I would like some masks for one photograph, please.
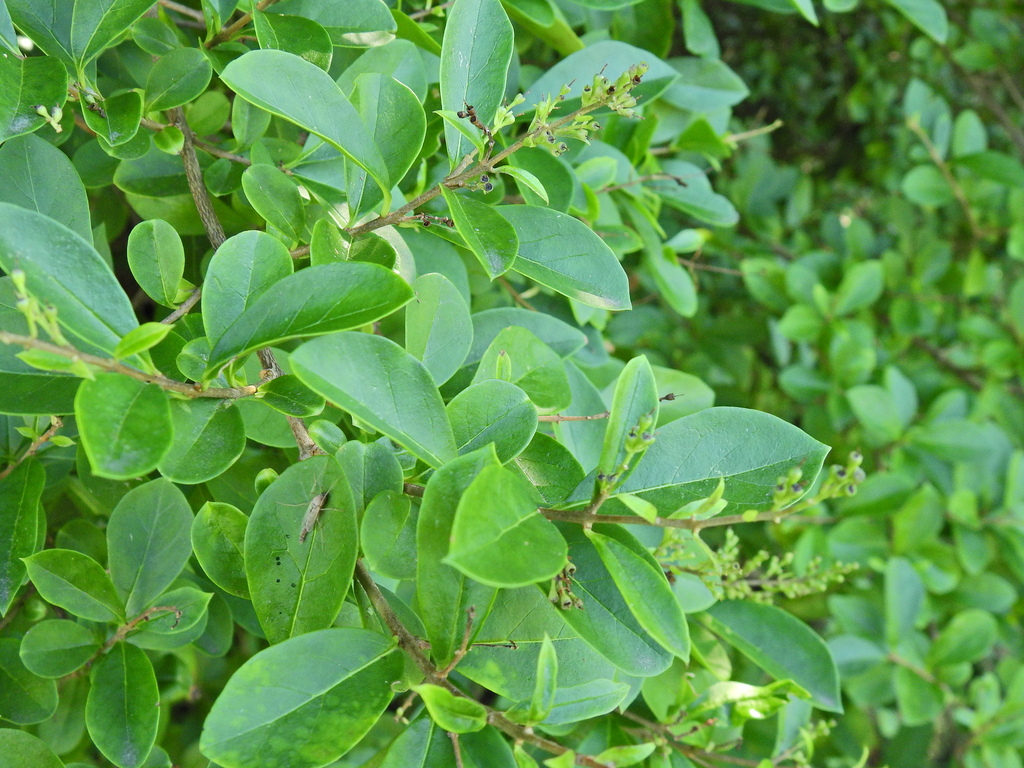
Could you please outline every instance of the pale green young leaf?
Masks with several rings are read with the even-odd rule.
[[[471,698],[459,697],[442,687],[430,684],[423,684],[412,687],[423,700],[432,719],[447,732],[462,734],[481,730],[487,723],[487,708]]]

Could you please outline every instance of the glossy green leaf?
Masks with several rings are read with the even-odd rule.
[[[0,552],[0,615],[6,614],[17,595],[26,578],[26,568],[21,559],[33,555],[39,547],[38,535],[41,519],[40,499],[45,485],[45,473],[42,466],[36,461],[28,460],[18,465],[7,476],[0,480]]]
[[[147,351],[158,345],[162,341],[171,333],[174,325],[155,322],[148,322],[141,325],[125,335],[115,348],[113,357],[118,360],[137,355]]]
[[[624,493],[632,493],[655,504],[663,514],[671,513],[686,503],[709,496],[723,477],[725,482],[724,497],[732,509],[765,509],[773,503],[773,491],[779,477],[792,467],[799,466],[808,480],[817,475],[828,448],[795,427],[772,415],[752,410],[728,407],[719,407],[704,410],[669,423],[655,432],[655,442],[619,490]],[[569,501],[588,502],[592,487],[586,480],[574,493]]]
[[[533,206],[503,206],[497,210],[513,225],[519,240],[519,254],[513,266],[514,271],[569,297],[590,306],[614,310],[631,308],[627,277],[614,254],[595,232],[577,219],[550,209]]]
[[[563,618],[592,648],[625,673],[640,677],[648,677],[664,672],[672,662],[673,655],[648,633],[632,614],[627,599],[617,586],[594,545],[578,525],[561,523],[557,525],[568,545],[569,559],[576,568],[571,587],[574,595],[582,600],[584,609],[562,611]]]
[[[440,394],[428,370],[417,360],[392,341],[376,335],[350,332],[337,334],[307,342],[292,354],[291,363],[295,374],[314,390],[370,426],[391,438],[430,465],[437,467],[457,456],[457,449]]]
[[[511,165],[506,165],[496,169],[495,172],[504,174],[511,177],[521,186],[532,192],[546,204],[549,204],[549,196],[547,191],[542,183],[533,173],[526,169]]]
[[[359,262],[338,262],[304,269],[278,281],[251,304],[226,330],[213,348],[207,370],[209,374],[234,357],[293,338],[320,335],[356,328],[386,316],[411,300],[412,291],[406,282],[393,272],[377,265]],[[333,401],[333,397],[306,380],[307,385]],[[300,378],[305,378],[300,371],[296,371]]]
[[[469,386],[453,398],[446,408],[460,454],[469,453],[492,442],[500,462],[504,463],[519,455],[530,443],[536,432],[538,423],[537,410],[527,395],[520,387],[502,380],[488,379]]]
[[[917,27],[940,45],[945,43],[947,38],[949,25],[945,8],[936,0],[885,0],[888,4],[896,9]]]
[[[565,542],[556,528],[539,513],[529,484],[509,470],[499,466],[490,466],[481,470],[462,495],[452,526],[450,550],[445,561],[477,581],[497,587],[511,588],[528,585],[554,576],[565,567],[567,550]]]
[[[481,730],[487,723],[487,708],[473,699],[457,696],[445,688],[430,684],[423,684],[413,687],[423,700],[431,717],[441,728],[450,733],[462,734]]]
[[[101,477],[124,480],[147,474],[155,468],[171,447],[173,434],[168,398],[158,386],[113,373],[100,373],[94,380],[86,381],[79,387],[75,400],[75,411],[82,445],[89,459],[93,473]]]
[[[442,109],[455,112],[465,109],[467,104],[474,107],[478,118],[484,125],[490,126],[503,99],[507,74],[513,51],[514,37],[512,26],[499,0],[459,0],[448,14],[442,45],[440,79]],[[445,143],[451,166],[456,165],[474,149],[468,139],[451,126],[445,125]]]
[[[503,377],[500,370],[508,369],[507,380],[522,389],[539,409],[546,411],[557,411],[569,406],[572,400],[568,382],[562,361],[555,352],[528,330],[518,327],[508,327],[499,332],[485,352],[473,380],[475,384]]]
[[[389,207],[391,182],[382,156],[372,136],[349,101],[327,73],[297,56],[283,51],[263,50],[250,52],[230,63],[221,74],[222,80],[240,96],[266,111],[284,118],[321,137],[370,174],[380,187],[385,201],[385,208]]]
[[[514,460],[515,467],[530,481],[547,504],[555,504],[564,500],[583,478],[585,473],[579,463],[564,445],[545,433],[536,432],[530,443]]]
[[[414,297],[406,309],[406,350],[422,362],[438,385],[443,384],[460,368],[469,352],[473,338],[473,328],[468,306],[457,289],[448,278],[436,273],[430,273],[419,276],[412,286]]]
[[[538,655],[534,691],[530,701],[528,715],[530,722],[542,722],[551,711],[555,703],[557,692],[558,661],[554,646],[549,637],[545,635]]]
[[[143,110],[142,96],[137,91],[125,91],[103,101],[97,110],[83,109],[84,119],[89,128],[111,147],[127,147],[139,132]]]
[[[392,77],[378,73],[368,72],[357,77],[351,95],[352,103],[373,137],[381,153],[388,177],[396,183],[405,176],[420,153],[425,136],[426,118],[419,99],[409,88]],[[383,194],[362,169],[349,165],[347,169],[346,190],[354,218],[380,203]]]
[[[683,161],[671,160],[662,164],[662,171],[683,181],[684,186],[674,179],[659,178],[645,183],[645,185],[659,194],[665,203],[703,222],[716,226],[734,226],[739,218],[739,214],[728,198],[713,191],[711,184],[704,171],[697,166]]]
[[[52,112],[55,107],[63,107],[67,98],[67,72],[63,63],[55,57],[34,57],[22,59],[12,56],[0,56],[0,141],[33,132],[46,124],[45,118],[37,113],[36,107],[42,105]]]
[[[979,609],[968,609],[956,614],[941,631],[928,653],[928,662],[931,667],[969,662],[973,663],[988,655],[997,637],[998,628],[995,617],[989,612]]]
[[[685,617],[660,566],[639,542],[624,530],[602,527],[600,532],[595,528],[588,535],[627,606],[640,625],[664,648],[685,661],[690,659],[690,639]]]
[[[140,222],[133,228],[128,238],[127,251],[128,263],[137,282],[150,298],[164,306],[174,308],[185,266],[185,255],[181,239],[174,227],[161,219]]]
[[[22,639],[19,652],[22,662],[29,671],[41,677],[56,678],[70,674],[80,668],[100,647],[100,643],[95,633],[84,625],[65,619],[48,619],[32,626]]]
[[[107,355],[111,354],[121,337],[139,325],[129,300],[110,268],[91,244],[61,224],[39,213],[6,203],[0,203],[0,266],[8,273],[18,268],[25,271],[27,290],[43,304],[52,304],[57,310],[58,320],[68,341],[84,351]]]
[[[335,453],[335,457],[347,476],[360,516],[368,504],[381,492],[387,490],[402,492],[404,479],[402,468],[389,441],[384,440],[371,443],[363,443],[356,441],[347,442]]]
[[[449,549],[453,523],[459,502],[466,490],[485,467],[498,465],[493,448],[485,447],[454,460],[441,467],[429,478],[424,493],[417,526],[417,566],[416,593],[419,610],[431,647],[431,655],[435,662],[442,666],[450,662],[463,637],[467,609],[473,605],[481,622],[495,596],[496,589],[470,579],[444,561]],[[474,630],[479,631],[480,624],[474,624]]]
[[[909,727],[921,726],[932,723],[941,713],[944,706],[942,689],[936,684],[924,679],[914,671],[901,666],[895,666],[892,672],[894,689],[897,703],[902,722]]]
[[[274,12],[294,14],[312,19],[327,29],[335,46],[351,47],[382,46],[394,38],[395,22],[383,0],[350,0],[343,5],[322,3],[318,0],[285,0],[274,7]]]
[[[491,279],[499,277],[511,268],[516,259],[519,243],[515,229],[492,207],[467,196],[460,195],[442,186],[442,192],[457,230],[481,264]]]
[[[90,686],[85,713],[89,734],[99,751],[119,768],[138,768],[144,765],[155,742],[160,717],[159,708],[159,692],[153,666],[143,650],[123,642],[118,642],[91,667]]]
[[[710,608],[704,615],[709,628],[766,672],[779,680],[791,680],[809,692],[814,705],[826,711],[841,713],[843,709],[839,692],[839,678],[834,659],[824,641],[805,624],[779,608],[748,601],[723,601]]]
[[[73,615],[93,621],[106,622],[123,621],[125,617],[124,607],[110,578],[99,564],[87,555],[75,551],[62,549],[46,549],[24,560],[29,577],[41,597],[49,603],[63,608]]]
[[[0,733],[0,754],[5,755],[6,768],[64,768],[64,764],[45,743],[37,737],[24,731],[7,728],[1,728]]]
[[[294,54],[324,70],[329,71],[333,53],[333,44],[330,36],[326,29],[314,20],[301,16],[285,15],[255,11],[253,15],[253,20],[256,33],[261,48],[282,50]]]
[[[19,655],[19,640],[10,637],[0,638],[0,718],[18,725],[28,725],[45,721],[53,715],[57,707],[58,701],[57,688],[54,680],[39,677],[30,672],[24,665]]]
[[[293,262],[285,246],[277,239],[263,232],[247,231],[227,239],[217,250],[210,262],[203,286],[203,321],[207,336],[215,343],[238,317],[276,282],[293,273]]]
[[[373,571],[389,578],[402,579],[413,579],[416,574],[416,532],[417,516],[413,513],[409,497],[397,491],[385,490],[378,494],[367,506],[363,515],[360,532],[360,542],[366,562]]]
[[[260,387],[258,395],[263,402],[273,408],[287,415],[299,418],[313,417],[323,411],[325,404],[324,398],[311,390],[299,381],[296,376],[290,374],[276,377]]]
[[[296,183],[280,170],[271,165],[257,164],[246,169],[242,176],[242,187],[249,202],[264,219],[279,231],[289,241],[293,242],[299,239],[305,222],[305,214],[302,200]]]
[[[245,530],[244,550],[245,570],[253,606],[269,641],[275,643],[308,632],[329,627],[337,616],[352,578],[358,549],[355,507],[350,487],[340,467],[332,457],[316,456],[290,467],[261,494]]]
[[[608,713],[623,704],[632,690],[627,683],[603,679],[596,679],[589,682],[571,686],[561,686],[555,693],[552,709],[544,721],[545,725],[561,725],[581,722]]]
[[[137,632],[128,637],[128,642],[144,649],[169,650],[187,645],[199,636],[205,628],[207,621],[207,607],[214,594],[189,586],[169,590],[158,597],[155,605],[150,610],[149,617]]]
[[[193,520],[193,514],[182,492],[166,478],[160,478],[134,488],[123,496],[111,514],[107,529],[107,539],[111,577],[115,586],[126,599],[126,610],[130,617],[138,614],[169,586],[181,571],[191,554],[190,531]]]
[[[204,93],[214,72],[209,59],[197,48],[178,48],[161,56],[154,64],[148,75],[145,89],[147,111],[160,111],[177,107],[192,101]]]
[[[84,187],[78,173],[66,154],[35,134],[8,139],[0,148],[0,176],[8,180],[0,189],[0,202],[10,203],[45,215],[62,224],[88,241],[92,239],[89,206]]]
[[[813,4],[813,0],[789,0],[792,6],[796,8],[801,15],[809,22],[815,26],[818,26],[818,18]]]
[[[249,599],[249,588],[245,573],[244,554],[244,540],[248,517],[236,507],[228,503],[212,501],[204,504],[194,518],[190,531],[190,539],[195,556],[206,574],[214,584],[229,593],[245,599]]]
[[[578,329],[550,315],[518,308],[497,308],[472,314],[473,328],[473,343],[465,364],[469,365],[480,361],[487,349],[502,330],[514,326],[522,327],[531,332],[563,358],[570,356],[586,344],[586,336]]]
[[[645,261],[664,300],[678,313],[685,318],[695,316],[698,308],[696,287],[690,273],[680,265],[673,251],[667,247],[659,247],[654,251],[647,251]]]
[[[258,766],[285,765],[295,768],[315,768],[332,762],[352,748],[377,721],[393,697],[391,685],[401,674],[402,662],[389,639],[364,629],[336,628],[301,635],[264,650],[252,657],[232,676],[207,717],[200,740],[201,753],[225,768],[254,768]]]
[[[654,374],[646,357],[641,356],[632,359],[621,372],[617,381],[606,429],[598,470],[606,475],[615,475],[627,456],[625,445],[629,434],[639,434],[638,428],[643,431],[645,421],[650,423],[649,431],[657,422],[659,403]]]
[[[170,448],[157,465],[163,476],[177,483],[191,485],[204,482],[220,475],[238,459],[245,447],[245,432],[241,414],[231,401],[221,401],[209,398],[197,398],[189,400],[173,400],[170,404],[174,437]]]

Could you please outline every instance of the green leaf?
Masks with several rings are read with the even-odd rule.
[[[253,19],[256,34],[261,48],[283,50],[296,55],[325,71],[329,71],[333,53],[333,45],[330,35],[324,27],[315,21],[301,16],[283,15],[254,10]]]
[[[65,153],[38,136],[28,135],[7,140],[0,148],[0,177],[7,179],[7,183],[0,187],[0,202],[10,203],[45,215],[62,224],[88,241],[92,240],[89,206],[84,187],[77,171]]]
[[[515,466],[530,481],[547,504],[555,504],[564,500],[583,478],[585,473],[579,463],[565,446],[548,435],[538,432],[533,437],[528,447],[514,459]]]
[[[370,426],[391,438],[433,467],[437,467],[457,456],[457,448],[441,397],[428,370],[417,360],[389,339],[375,335],[349,332],[336,334],[308,342],[293,353],[290,361],[295,374],[314,390]]]
[[[22,559],[32,556],[39,548],[38,533],[42,516],[40,502],[46,479],[44,468],[36,461],[28,460],[19,464],[5,477],[0,480],[0,615],[6,614],[26,579],[26,569]]]
[[[537,408],[546,411],[557,411],[571,404],[571,395],[562,361],[553,350],[524,328],[508,327],[499,332],[485,352],[473,380],[478,383],[499,377],[499,371],[506,366],[510,369],[507,379],[525,391]]]
[[[174,437],[170,448],[157,465],[162,476],[176,483],[192,485],[208,481],[222,474],[240,457],[245,447],[245,432],[241,414],[231,401],[217,400],[209,398],[197,398],[189,400],[171,400],[170,407]]]
[[[454,460],[439,468],[428,480],[421,505],[417,529],[417,565],[416,594],[419,610],[431,647],[431,655],[436,664],[443,666],[450,662],[463,637],[467,609],[474,605],[480,623],[496,596],[496,589],[471,580],[444,561],[449,549],[453,522],[460,499],[483,468],[498,465],[493,448],[485,447]],[[479,632],[479,623],[473,627]]]
[[[208,375],[218,369],[232,358],[291,338],[322,335],[359,327],[386,316],[412,300],[412,291],[406,282],[395,273],[380,266],[363,262],[339,262],[304,269],[275,283],[250,305],[225,331],[214,347],[207,368]],[[330,399],[335,399],[306,381],[308,385]]]
[[[698,166],[682,161],[670,160],[662,163],[662,171],[684,181],[685,187],[673,179],[659,178],[644,183],[646,187],[653,190],[669,205],[703,222],[716,226],[726,227],[735,225],[739,219],[739,214],[729,199],[724,196],[714,192],[706,173]]]
[[[705,615],[705,622],[712,631],[738,650],[759,667],[778,680],[791,680],[810,693],[812,702],[825,711],[841,713],[843,709],[839,692],[839,678],[835,663],[828,648],[820,637],[804,623],[778,608],[748,601],[723,601],[710,608]]]
[[[158,59],[150,70],[145,87],[147,111],[161,111],[177,107],[192,101],[205,92],[213,73],[213,69],[209,59],[198,48],[178,48],[165,54]]]
[[[24,731],[2,728],[0,732],[0,754],[5,755],[5,768],[64,768],[64,764],[41,739]]]
[[[107,529],[107,542],[111,579],[121,594],[126,596],[126,610],[129,616],[137,615],[168,587],[181,572],[191,554],[190,531],[194,516],[182,492],[169,480],[160,478],[134,488],[123,496],[111,514]]]
[[[414,579],[416,574],[416,548],[415,544],[417,515],[412,513],[411,501],[404,493],[388,489],[378,493],[366,508],[362,518],[360,533],[360,542],[366,562],[373,571],[389,578],[400,579]]]
[[[430,684],[412,686],[423,700],[431,717],[441,728],[450,733],[462,734],[482,730],[487,723],[487,709],[481,703],[469,698],[456,696],[445,688]]]
[[[353,105],[372,135],[381,153],[388,177],[396,183],[405,177],[420,153],[425,138],[426,118],[420,100],[408,87],[392,77],[373,72],[357,76],[351,96]],[[346,189],[353,218],[379,204],[383,198],[378,188],[370,185],[365,171],[348,164],[346,171]]]
[[[231,324],[276,282],[293,273],[293,262],[285,245],[275,238],[262,232],[247,231],[227,239],[217,250],[210,262],[204,283],[202,300],[204,329],[212,343],[216,343]]]
[[[84,351],[110,355],[122,336],[138,326],[130,301],[107,264],[91,244],[61,224],[39,213],[6,203],[0,203],[0,267],[9,274],[16,269],[25,271],[27,290],[42,303],[56,307],[58,320],[69,342]]]
[[[55,57],[31,57],[23,59],[8,55],[0,56],[0,141],[33,132],[46,124],[46,119],[37,113],[36,107],[42,105],[52,112],[53,108],[62,106],[66,103],[68,78],[64,64]]]
[[[65,609],[73,615],[93,621],[104,622],[124,621],[125,615],[124,607],[110,578],[99,564],[87,555],[75,551],[62,549],[46,549],[24,560],[31,581],[42,598],[51,604]]]
[[[581,722],[608,713],[623,704],[632,690],[628,684],[600,678],[579,685],[559,687],[555,694],[553,707],[545,720],[545,725],[559,725]]]
[[[908,199],[917,204],[930,207],[944,205],[954,200],[954,195],[952,190],[942,173],[932,165],[917,165],[905,174],[901,183],[901,189]]]
[[[866,261],[855,264],[846,271],[834,298],[834,310],[837,315],[846,315],[869,306],[879,299],[884,288],[884,275],[881,261]]]
[[[468,306],[453,283],[441,274],[430,273],[419,276],[412,286],[414,298],[405,310],[406,350],[422,362],[439,386],[452,377],[467,358],[473,339],[473,328]]]
[[[942,5],[936,0],[885,0],[888,4],[896,9],[922,31],[941,45],[945,44],[948,36],[948,21],[946,12]]]
[[[516,260],[519,244],[516,232],[506,219],[501,216],[494,208],[465,195],[459,195],[442,185],[442,192],[457,230],[484,268],[488,276],[493,280],[508,271]]]
[[[587,338],[580,330],[550,315],[518,308],[496,308],[472,314],[473,326],[473,344],[465,362],[467,366],[480,361],[488,348],[502,330],[515,326],[528,330],[563,358],[570,356],[586,344]]]
[[[930,667],[966,663],[973,663],[989,655],[997,638],[998,628],[996,620],[990,612],[979,609],[967,609],[956,614],[942,629],[929,651],[927,658]]]
[[[526,393],[516,385],[501,380],[489,379],[471,385],[454,397],[446,408],[460,454],[469,453],[492,442],[500,462],[505,463],[519,455],[530,443],[536,432],[538,421],[536,409]]]
[[[633,765],[644,760],[653,753],[656,747],[654,743],[637,744],[613,746],[596,755],[593,759],[599,763],[617,768]]]
[[[90,686],[85,711],[86,725],[94,744],[105,757],[120,768],[138,768],[144,765],[155,742],[160,716],[159,704],[160,698],[156,677],[151,663],[143,650],[123,642],[118,642],[93,666],[90,676]]]
[[[385,209],[389,208],[391,182],[383,159],[375,141],[353,106],[326,72],[298,57],[284,51],[262,50],[250,52],[231,62],[221,74],[221,79],[241,97],[267,111],[284,118],[319,136],[369,173],[381,188]]]
[[[812,0],[788,0],[808,22],[815,26],[819,26],[818,18]]]
[[[924,679],[914,671],[897,665],[893,670],[893,685],[901,720],[907,727],[915,727],[933,723],[944,709],[944,698],[942,690],[938,685]]]
[[[686,619],[660,566],[641,544],[623,529],[601,526],[600,531],[596,528],[587,534],[629,609],[642,627],[664,648],[685,661],[689,661],[690,641]]]
[[[797,428],[772,415],[753,410],[716,406],[669,423],[656,432],[654,444],[619,490],[639,496],[655,504],[664,516],[689,502],[708,497],[716,488],[721,477],[725,482],[724,496],[733,510],[767,509],[773,504],[773,492],[779,476],[795,466],[801,467],[809,485],[820,469],[828,448]],[[593,479],[588,477],[570,498],[570,502],[589,502]]]
[[[140,631],[129,636],[128,642],[146,649],[168,650],[186,645],[201,634],[207,622],[207,608],[214,594],[189,586],[169,590],[160,595]]]
[[[246,527],[244,549],[245,569],[253,606],[269,642],[276,643],[304,633],[329,627],[337,617],[352,578],[358,549],[355,504],[346,477],[333,457],[315,456],[290,467],[261,494]],[[319,510],[315,520],[308,519],[313,503]]]
[[[894,557],[888,561],[885,574],[885,604],[886,614],[885,637],[889,645],[894,648],[912,633],[919,614],[924,604],[925,596],[925,586],[917,572],[908,560],[902,557]]]
[[[646,357],[642,356],[631,359],[620,374],[616,385],[605,434],[601,457],[597,469],[606,476],[616,474],[627,455],[625,444],[630,433],[638,434],[638,428],[643,432],[642,420],[650,421],[651,429],[657,422],[659,402],[653,371]]]
[[[126,91],[108,98],[101,103],[102,112],[87,109],[83,110],[84,119],[87,125],[111,147],[126,146],[137,135],[140,127],[143,109],[142,95],[135,91]],[[143,143],[148,147],[148,142]]]
[[[515,271],[560,293],[590,306],[614,310],[631,308],[627,276],[614,254],[595,232],[577,219],[550,209],[526,205],[520,206],[503,206],[498,210],[513,226],[519,239],[519,254],[513,266]]]
[[[288,241],[294,242],[298,240],[302,232],[305,221],[303,202],[296,184],[284,173],[272,165],[256,164],[247,168],[242,176],[242,187],[249,202],[267,222],[281,232]]]
[[[275,378],[260,386],[258,396],[265,404],[289,416],[304,418],[315,416],[323,411],[325,404],[325,399],[305,386],[295,375],[287,374]]]
[[[132,273],[142,290],[156,302],[167,307],[175,307],[185,264],[184,248],[176,229],[162,219],[142,221],[133,228],[128,238],[127,251],[128,262]]]
[[[506,165],[495,169],[495,172],[507,175],[514,179],[518,184],[532,192],[543,201],[546,206],[549,202],[549,197],[547,191],[541,181],[533,173],[526,169],[511,165]]]
[[[349,47],[382,46],[393,39],[396,24],[383,0],[350,0],[343,5],[322,3],[318,0],[285,0],[274,7],[274,12],[293,14],[314,20],[327,29],[335,46]]]
[[[358,514],[362,515],[364,509],[378,494],[385,490],[402,491],[404,479],[402,468],[390,444],[383,441],[366,444],[351,440],[336,451],[335,457],[347,476],[356,503]]]
[[[113,356],[117,361],[143,353],[159,344],[171,332],[173,325],[155,322],[149,322],[141,325],[125,335],[115,348]]]
[[[496,587],[512,588],[531,584],[555,576],[566,564],[567,545],[556,528],[538,512],[531,486],[514,473],[500,466],[490,466],[482,469],[463,494],[452,526],[450,550],[445,561],[477,581]]]
[[[682,267],[673,251],[669,247],[659,247],[655,250],[645,250],[645,263],[654,278],[662,297],[679,314],[684,317],[692,317],[696,314],[698,307],[696,288],[693,279],[688,271]]]
[[[45,721],[53,715],[58,705],[57,687],[54,680],[41,678],[31,673],[24,665],[19,655],[19,640],[10,637],[0,638],[0,718],[19,725],[29,725]]]
[[[441,102],[443,109],[456,112],[472,104],[480,121],[486,126],[491,125],[504,96],[507,75],[513,52],[514,40],[513,28],[499,0],[459,0],[448,13],[442,45],[440,73]],[[451,126],[445,125],[445,143],[450,162],[453,167],[473,150],[472,143]]]
[[[244,540],[248,517],[236,507],[228,503],[212,501],[204,504],[194,518],[190,531],[190,540],[196,557],[203,570],[213,583],[228,593],[246,599],[250,597],[244,562]]]
[[[66,619],[48,619],[32,626],[22,639],[19,653],[22,661],[29,671],[41,677],[56,678],[71,674],[85,664],[100,647],[100,643],[95,633],[84,625]]]
[[[618,589],[595,546],[579,525],[561,523],[557,525],[568,545],[568,556],[576,569],[572,582],[573,593],[583,601],[583,610],[562,610],[562,617],[590,646],[610,662],[627,674],[642,677],[648,677],[664,672],[672,662],[673,655],[642,627],[632,613],[623,592]]]
[[[380,635],[363,629],[335,628],[302,635],[266,649],[252,657],[232,676],[207,717],[200,740],[201,753],[225,768],[255,768],[277,762],[295,768],[315,768],[332,762],[349,750],[376,723],[393,697],[391,685],[401,674],[402,662],[400,654],[394,654],[394,644]]]
[[[974,173],[983,178],[991,180],[1009,187],[1024,187],[1024,165],[1017,158],[1007,154],[993,151],[981,151],[957,158],[956,164],[968,168]]]
[[[113,373],[100,373],[93,380],[82,382],[75,399],[75,411],[82,445],[95,475],[111,479],[124,480],[145,475],[154,469],[171,447],[173,436],[168,398],[158,386]]]
[[[558,659],[551,639],[545,634],[538,657],[535,678],[535,685],[528,712],[530,722],[541,722],[548,716],[555,703],[557,693]]]

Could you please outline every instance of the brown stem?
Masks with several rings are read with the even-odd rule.
[[[770,521],[777,521],[805,507],[799,503],[788,509],[779,511],[765,511],[749,517],[743,514],[720,516],[702,520],[655,517],[652,522],[640,517],[629,515],[608,515],[596,514],[596,510],[590,511],[595,502],[591,502],[585,510],[560,510],[545,508],[538,509],[547,519],[575,523],[589,527],[595,524],[612,523],[651,526],[699,531],[706,528],[728,526],[746,523]]]
[[[736,269],[721,267],[679,257],[678,261],[689,268],[700,271],[705,271],[737,276],[743,276],[742,271]]]
[[[17,467],[27,459],[36,454],[40,447],[47,442],[63,425],[62,420],[56,416],[51,416],[51,426],[40,435],[34,439],[27,450],[20,456],[0,472],[0,482],[11,474]]]
[[[535,307],[521,295],[507,279],[503,277],[499,277],[498,280],[499,284],[510,294],[515,302],[524,308],[531,311],[537,311]]]
[[[82,352],[74,348],[61,346],[35,338],[0,331],[0,343],[18,345],[30,349],[37,349],[75,361],[80,361],[104,370],[122,374],[146,383],[153,383],[165,390],[174,392],[193,398],[235,399],[254,395],[258,387],[253,386],[201,389],[198,384],[191,384],[174,380],[159,374],[152,374],[141,371],[109,358],[104,358]]]
[[[172,0],[159,0],[160,5],[170,10],[191,18],[199,22],[205,22],[204,14],[200,11],[181,4]]]
[[[430,15],[440,10],[445,9],[454,5],[454,0],[448,0],[448,1],[433,7],[413,12],[409,14],[409,18],[413,20],[417,20]]]
[[[172,324],[189,312],[194,305],[198,302],[201,296],[201,287],[196,287],[184,301],[173,311],[159,322],[166,324]]]
[[[183,144],[181,154],[190,191],[212,248],[216,251],[226,239],[223,228],[214,209],[203,179],[202,172],[195,149],[195,137],[185,118],[182,107],[175,107],[170,113],[174,123],[183,134]]]
[[[247,25],[252,19],[252,13],[246,13],[233,23],[225,27],[206,43],[204,47],[212,48],[231,39],[236,33]],[[255,5],[256,9],[261,11],[273,4],[277,0],[261,0]]]

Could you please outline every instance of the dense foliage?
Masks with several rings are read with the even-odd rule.
[[[1024,119],[1022,21],[1010,2],[807,0],[259,0],[0,0],[0,475],[0,768],[203,768],[643,766],[1022,766],[1024,672],[1018,591],[1024,576]]]

